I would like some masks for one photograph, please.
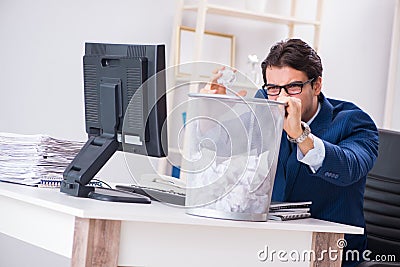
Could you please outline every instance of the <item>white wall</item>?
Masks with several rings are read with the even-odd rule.
[[[324,5],[319,52],[322,59],[324,70],[323,76],[324,80],[323,92],[327,96],[352,101],[365,110],[375,121],[380,128],[383,124],[383,119],[385,92],[387,84],[388,68],[395,0],[325,0]],[[264,59],[269,51],[269,47],[278,40],[285,39],[287,35],[287,27],[280,25],[256,22],[239,19],[223,18],[210,15],[206,25],[206,29],[236,35],[237,48],[236,67],[244,72],[249,70],[246,60],[249,53],[257,54],[260,60]],[[297,12],[299,17],[313,19],[316,11],[316,0],[300,0]],[[289,15],[289,6],[290,0],[267,0],[266,11]],[[302,26],[295,29],[295,36],[303,39],[312,45],[313,41],[313,32],[311,26]],[[192,12],[184,17],[184,22],[192,27],[196,24]],[[245,1],[230,1],[229,5],[235,8],[245,8]],[[393,127],[400,124],[400,117],[393,118]],[[223,0],[208,0],[214,3],[226,4]]]
[[[388,67],[391,43],[391,34],[395,0],[356,0],[352,1],[336,0],[326,2],[321,41],[321,53],[325,66],[325,84],[324,89],[327,95],[337,98],[351,100],[369,113],[380,127],[383,125],[384,104],[388,73]]]
[[[131,43],[165,43],[169,46],[172,29],[168,26],[173,19],[175,8],[172,2],[168,1],[152,0],[143,1],[135,0],[87,0],[83,1],[75,0],[62,1],[40,0],[36,1],[22,0],[1,0],[0,5],[0,50],[2,61],[0,76],[1,83],[0,88],[0,131],[5,131],[21,133],[47,133],[54,136],[75,139],[82,139],[86,137],[84,126],[83,105],[82,57],[84,53],[84,41],[100,42]]]
[[[0,74],[0,131],[26,134],[44,133],[55,137],[76,140],[86,140],[84,119],[82,58],[84,54],[84,42],[135,43],[165,43],[168,52],[172,30],[171,24],[175,13],[175,5],[173,1],[150,0],[143,1],[135,0],[65,0],[61,1],[43,0],[34,1],[24,0],[0,0],[0,56],[2,63]],[[116,153],[99,174],[100,178],[112,179],[118,182],[132,182],[131,176],[121,153]],[[152,166],[141,157],[137,157],[138,165],[143,172],[152,172]]]
[[[2,66],[0,73],[0,131],[23,133],[46,133],[57,137],[75,139],[85,139],[82,82],[82,61],[84,42],[89,41],[127,43],[166,43],[168,53],[171,40],[172,24],[175,11],[175,2],[159,0],[142,1],[136,0],[117,0],[55,1],[1,0],[0,5],[0,49]],[[386,88],[393,10],[395,0],[326,0],[322,27],[320,53],[324,66],[324,92],[329,96],[354,101],[371,115],[379,126],[383,121],[384,92]],[[256,53],[261,60],[265,57],[271,44],[286,37],[286,27],[279,25],[242,20],[208,16],[207,29],[217,31],[235,34],[237,42],[237,67],[245,73],[248,68],[246,62],[248,53]],[[280,12],[287,13],[287,0],[268,0],[267,8]],[[306,10],[313,12],[315,0],[301,1],[299,12]],[[239,0],[228,2],[231,7],[244,8],[246,2]],[[311,42],[311,35],[300,31],[299,36]],[[186,17],[193,17],[193,12],[183,18],[188,24],[193,23]],[[208,0],[213,3],[227,3],[220,0]]]

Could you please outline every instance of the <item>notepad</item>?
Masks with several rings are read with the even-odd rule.
[[[63,181],[63,177],[58,175],[53,175],[49,174],[40,178],[40,182],[37,185],[42,188],[60,188],[61,182]],[[102,185],[103,185],[101,181],[95,181],[91,180],[87,185],[89,186],[98,187],[102,187]]]
[[[289,209],[308,208],[311,206],[312,202],[310,201],[292,202],[274,202],[274,201],[270,203],[270,205],[269,209],[272,210]]]
[[[300,202],[271,202],[269,210],[268,220],[275,220],[282,221],[298,219],[311,217],[310,208],[310,207],[312,203],[311,201],[304,201]]]
[[[277,214],[269,212],[268,219],[271,220],[280,221],[284,221],[298,219],[306,218],[311,217],[311,213],[307,212],[301,213],[292,213],[284,214],[286,213]]]

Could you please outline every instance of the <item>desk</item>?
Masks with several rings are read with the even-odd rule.
[[[2,215],[0,222],[0,232],[7,235],[69,258],[73,267],[91,266],[265,266],[272,263],[273,266],[312,266],[317,265],[316,261],[293,261],[297,253],[313,249],[318,256],[322,249],[337,249],[337,241],[345,233],[362,234],[364,229],[313,219],[307,219],[283,222],[253,222],[233,221],[198,217],[185,214],[184,208],[174,208],[155,202],[149,205],[143,204],[113,203],[73,197],[61,193],[56,189],[37,188],[4,183],[0,183],[0,211]],[[340,266],[339,260],[334,263],[319,264],[318,266]],[[280,249],[288,254],[278,255]]]

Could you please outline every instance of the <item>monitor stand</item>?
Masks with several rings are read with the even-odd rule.
[[[64,180],[62,181],[60,191],[73,196],[91,198],[106,201],[133,203],[152,203],[149,197],[134,193],[113,189],[88,186],[87,185],[115,152],[118,148],[118,141],[114,138],[110,138],[103,136],[99,136],[97,137],[90,137],[89,139],[82,148],[73,160],[67,167],[63,174]]]
[[[118,149],[119,147],[116,130],[122,115],[120,80],[116,79],[106,79],[100,86],[100,100],[102,101],[101,110],[101,122],[103,133],[99,136],[91,136],[73,160],[67,167],[63,174],[63,182],[62,180],[60,191],[73,196],[82,197],[87,197],[107,201],[137,203],[151,203],[148,197],[112,189],[97,188],[87,185],[95,176],[98,172]]]
[[[128,192],[115,189],[103,188],[95,188],[95,190],[90,192],[88,195],[89,198],[105,201],[116,202],[135,203],[150,204],[151,202],[150,198],[142,195]]]

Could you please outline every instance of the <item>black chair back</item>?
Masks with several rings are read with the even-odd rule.
[[[368,240],[368,249],[372,251],[371,259],[374,259],[375,255],[395,255],[396,261],[400,261],[400,132],[396,132],[382,129],[379,132],[379,141],[378,158],[373,168],[367,176],[364,203],[364,210]]]

